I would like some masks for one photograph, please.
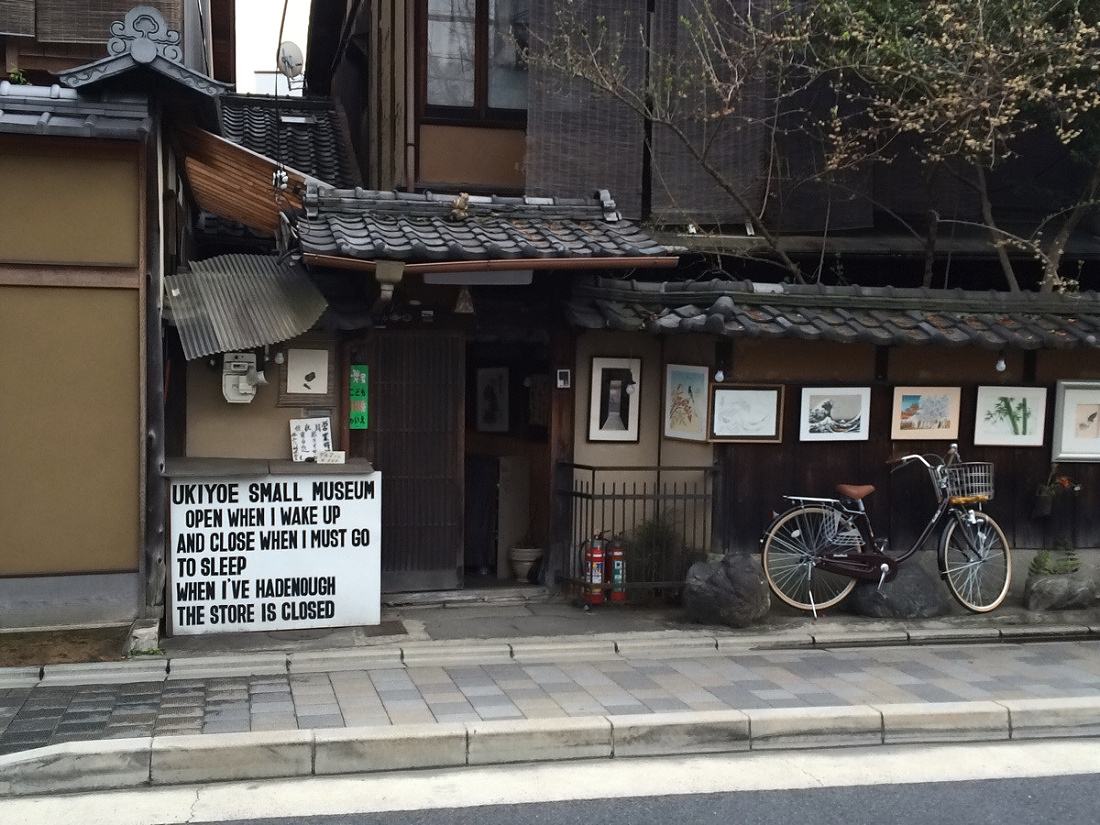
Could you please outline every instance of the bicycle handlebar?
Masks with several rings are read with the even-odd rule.
[[[924,455],[910,454],[886,461],[889,464],[896,464],[895,470],[913,461],[918,461],[924,465],[930,472],[933,468],[931,464]],[[958,443],[952,443],[949,448],[947,454],[946,459],[942,464],[950,464],[959,459]]]

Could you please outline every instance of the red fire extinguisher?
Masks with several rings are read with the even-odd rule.
[[[585,550],[585,581],[584,602],[588,605],[596,605],[604,603],[604,581],[606,541],[601,534],[594,537],[592,541]]]
[[[625,548],[621,537],[616,537],[609,543],[608,554],[609,580],[611,584],[610,602],[626,602],[625,575]]]

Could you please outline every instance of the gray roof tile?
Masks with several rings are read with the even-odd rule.
[[[456,195],[371,191],[360,189],[335,189],[310,185],[305,200],[307,215],[298,222],[298,232],[304,252],[357,258],[409,261],[447,261],[451,260],[644,257],[669,256],[679,251],[664,247],[633,222],[621,218],[607,192],[591,199],[549,199],[490,197],[470,197],[464,216],[452,216]]]
[[[50,86],[17,85],[5,80],[0,82],[0,133],[139,140],[149,132],[152,123],[147,100],[142,96],[109,96],[105,99],[95,94],[84,95],[56,85]]]
[[[726,336],[785,337],[880,345],[976,345],[991,349],[1014,348],[1022,349],[1100,347],[1100,292],[1066,295],[928,290],[920,289],[767,285],[716,279],[708,282],[645,282],[597,279],[577,285],[566,313],[573,324],[587,328],[635,329],[661,333],[702,331]],[[607,308],[626,304],[640,308],[629,318]]]

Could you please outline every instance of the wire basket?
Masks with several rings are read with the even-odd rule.
[[[979,498],[991,501],[994,495],[994,464],[987,462],[965,462],[950,465],[945,467],[947,488],[947,495],[951,498]]]
[[[824,537],[829,544],[837,547],[850,548],[857,548],[862,544],[863,540],[858,528],[848,519],[839,512],[831,509],[826,512],[824,523]]]

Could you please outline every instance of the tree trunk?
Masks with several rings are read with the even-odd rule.
[[[1009,257],[1002,238],[993,216],[992,207],[989,197],[985,169],[977,162],[974,166],[977,174],[978,186],[983,218],[988,228],[1010,291],[1019,293],[1020,287],[1012,263]]]
[[[1066,245],[1070,236],[1094,200],[1100,184],[1100,162],[1094,168],[1088,184],[1082,196],[1061,225],[1045,251],[1043,278],[1039,290],[1044,293],[1052,293]]]

